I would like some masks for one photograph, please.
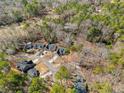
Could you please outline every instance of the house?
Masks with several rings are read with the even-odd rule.
[[[42,44],[36,43],[38,44],[34,44],[33,47],[35,49],[42,49],[46,46],[43,44]]]
[[[34,48],[33,47],[33,46],[32,42],[28,42],[30,43],[27,43],[24,47],[25,50],[30,49]]]
[[[20,62],[16,64],[16,68],[21,71],[25,73],[30,69],[34,68],[35,64],[31,61],[22,61],[24,62]]]
[[[64,48],[60,48],[57,50],[57,54],[60,56],[65,54],[65,49]]]
[[[54,44],[48,44],[47,46],[46,44],[46,49],[53,52],[57,50],[57,46]]]
[[[30,69],[27,71],[28,75],[32,77],[36,77],[39,76],[40,72],[39,74],[39,70],[38,72],[35,68],[31,68],[33,69]]]

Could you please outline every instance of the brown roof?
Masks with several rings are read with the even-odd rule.
[[[45,73],[49,71],[48,67],[41,62],[34,67],[41,73]]]

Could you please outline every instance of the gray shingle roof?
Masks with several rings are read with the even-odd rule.
[[[48,49],[50,51],[56,51],[57,47],[55,44],[48,44],[47,46],[46,44],[46,49]]]
[[[57,54],[60,55],[64,55],[65,53],[65,49],[64,48],[60,48],[57,50]]]
[[[27,71],[29,72],[27,72],[29,76],[30,75],[32,77],[34,77],[39,76],[39,72],[34,68],[31,69]]]
[[[22,61],[24,62],[20,62],[16,64],[17,69],[18,69],[23,72],[27,72],[27,71],[35,66],[35,64],[31,61]]]

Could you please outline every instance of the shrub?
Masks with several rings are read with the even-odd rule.
[[[5,16],[1,16],[0,19],[0,26],[3,26],[8,25],[14,22],[13,18],[12,17],[8,15],[3,15]]]
[[[27,77],[24,75],[22,75],[14,71],[11,71],[7,74],[0,75],[0,79],[1,77],[0,82],[0,87],[4,93],[9,93],[11,90],[12,93],[16,93],[16,91],[23,89],[21,88],[24,84],[25,86],[25,80],[27,80]]]
[[[17,10],[15,10],[14,12],[13,10],[13,15],[16,22],[22,22],[23,21],[23,17],[21,12]]]
[[[47,25],[49,24],[44,23],[43,27],[42,25],[41,28],[41,32],[43,33],[44,39],[48,42],[52,43],[56,43],[57,41],[56,33],[51,29],[52,28]]]
[[[110,64],[105,68],[105,72],[112,73],[114,73],[116,68],[116,65],[112,64]]]
[[[65,53],[68,54],[70,53],[70,49],[69,48],[65,48]]]
[[[41,78],[35,77],[37,78],[33,78],[31,83],[28,89],[28,93],[45,93],[43,91],[46,89],[44,80]]]
[[[94,75],[95,74],[99,74],[104,72],[104,69],[100,66],[96,66],[93,70]]]
[[[100,36],[102,33],[98,28],[94,27],[90,27],[89,31],[88,32],[87,39],[92,42],[98,42],[100,40]]]
[[[32,0],[32,2],[28,2],[27,0],[23,0],[22,3],[24,5],[24,9],[26,12],[27,13],[31,16],[35,16],[39,14],[39,8],[40,8],[39,4],[37,0]]]
[[[124,52],[122,48],[122,51],[118,53],[114,53],[116,52],[110,54],[110,58],[109,58],[111,63],[116,65],[120,65],[124,66]]]
[[[0,61],[0,71],[4,68],[9,66],[9,63],[5,61]]]
[[[76,90],[74,88],[70,89],[72,88],[67,88],[66,91],[66,93],[76,93]]]
[[[65,79],[69,78],[69,73],[68,69],[64,66],[63,65],[55,75],[55,78],[59,80]]]
[[[1,52],[0,55],[0,61],[3,61],[7,55],[6,54]]]
[[[99,83],[97,82],[94,84],[93,85],[94,90],[98,92],[99,93],[112,93],[112,87],[109,82],[105,82]]]
[[[21,28],[25,30],[26,29],[31,25],[26,22],[22,22],[21,27]]]
[[[76,52],[80,51],[83,47],[83,45],[82,44],[78,45],[79,44],[75,45],[72,45],[70,48],[71,51],[76,51]]]
[[[23,93],[23,91],[19,90],[15,93]]]
[[[65,87],[62,85],[56,82],[57,83],[53,84],[52,89],[51,87],[50,93],[65,93]]]

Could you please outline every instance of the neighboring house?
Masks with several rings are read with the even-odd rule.
[[[20,62],[16,64],[17,69],[25,73],[30,69],[34,68],[35,64],[31,61],[22,61],[24,62]]]
[[[30,49],[34,48],[33,47],[33,46],[32,42],[28,42],[30,43],[27,43],[24,47],[25,50]]]
[[[38,71],[34,68],[30,69],[29,69],[27,73],[28,73],[29,76],[34,77],[39,76],[40,72],[39,74],[39,71]]]
[[[46,44],[46,49],[53,52],[57,50],[57,46],[54,44],[48,44],[47,46]]]
[[[46,44],[42,44],[38,43],[33,45],[30,41],[29,43],[26,44],[24,48],[25,50],[36,49],[44,49],[44,50],[53,52],[56,51],[59,56],[65,55],[65,48],[58,48],[55,44],[51,44],[51,43],[44,45]]]
[[[57,51],[57,53],[59,56],[64,55],[65,55],[65,49],[63,48],[59,48]]]
[[[34,44],[33,47],[35,49],[42,49],[46,46],[43,44],[42,44],[36,43],[38,44]]]

